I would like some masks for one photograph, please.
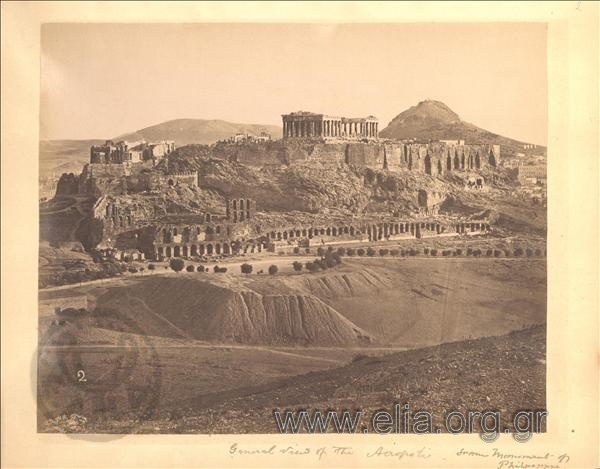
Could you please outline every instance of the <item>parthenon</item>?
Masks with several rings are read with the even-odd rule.
[[[283,123],[283,134],[284,138],[341,138],[364,139],[376,139],[378,134],[378,119],[372,115],[365,118],[348,118],[331,116],[309,112],[299,111],[288,114],[282,115]]]

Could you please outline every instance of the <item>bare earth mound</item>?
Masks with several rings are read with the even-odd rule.
[[[368,344],[371,340],[368,334],[315,296],[300,294],[261,294],[250,290],[229,288],[198,279],[169,277],[165,278],[147,278],[132,286],[116,288],[97,299],[99,307],[119,310],[126,307],[128,313],[136,316],[141,321],[148,317],[153,319],[159,317],[172,329],[182,331],[190,338],[215,342],[256,343],[274,345],[331,345]],[[155,330],[153,335],[162,335],[161,330]]]

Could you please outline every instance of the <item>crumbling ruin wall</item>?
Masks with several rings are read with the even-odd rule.
[[[345,159],[346,163],[359,166],[369,167],[373,169],[383,169],[385,161],[385,147],[381,144],[359,143],[348,143],[346,149]]]
[[[91,195],[97,197],[109,194],[114,195],[122,195],[127,193],[127,170],[124,165],[116,164],[86,164],[79,178],[78,191],[80,194]]]
[[[79,176],[72,173],[63,173],[59,179],[56,189],[56,196],[76,195],[79,190]]]
[[[288,157],[284,146],[282,142],[245,142],[241,144],[217,143],[212,148],[212,156],[215,158],[239,162],[251,166],[280,165],[289,164]]]

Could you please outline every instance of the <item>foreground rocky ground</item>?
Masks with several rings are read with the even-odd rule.
[[[272,411],[298,410],[319,411],[336,410],[361,410],[363,416],[357,432],[372,431],[370,420],[375,411],[384,409],[393,414],[393,404],[409,405],[410,412],[425,411],[431,412],[433,428],[443,430],[444,417],[450,412],[495,411],[500,413],[500,430],[512,430],[512,420],[515,413],[522,410],[545,410],[545,352],[546,333],[545,326],[536,326],[502,336],[457,342],[381,356],[358,355],[349,365],[277,380],[264,384],[211,393],[174,403],[170,413],[137,420],[133,411],[118,418],[104,418],[100,416],[90,419],[78,414],[67,414],[43,421],[40,430],[46,432],[167,433],[278,433]],[[474,432],[480,430],[475,420]]]

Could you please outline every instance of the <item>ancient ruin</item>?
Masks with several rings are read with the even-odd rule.
[[[299,111],[282,115],[283,123],[283,138],[338,138],[361,139],[376,139],[378,135],[378,119],[372,115],[365,118],[355,118],[337,117],[309,112]]]

